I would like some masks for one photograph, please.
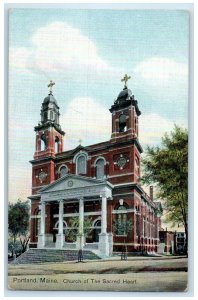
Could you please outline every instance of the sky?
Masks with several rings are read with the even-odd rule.
[[[8,111],[9,175],[9,201],[13,202],[20,198],[25,200],[31,193],[31,166],[29,162],[33,157],[35,146],[35,135],[34,128],[40,120],[40,111],[43,100],[48,94],[47,85],[51,79],[55,82],[53,93],[60,108],[60,124],[66,133],[64,143],[65,150],[77,147],[81,138],[83,146],[109,140],[111,133],[111,116],[109,109],[123,88],[122,77],[126,73],[131,76],[128,85],[137,100],[142,114],[139,118],[140,134],[139,140],[145,150],[146,145],[159,145],[164,132],[170,132],[176,124],[187,128],[188,100],[189,17],[187,11],[175,10],[92,10],[52,9],[12,9],[9,16],[9,50]]]

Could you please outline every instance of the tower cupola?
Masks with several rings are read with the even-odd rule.
[[[48,155],[53,157],[55,154],[63,151],[63,137],[65,133],[61,128],[59,122],[59,118],[60,114],[59,111],[59,107],[55,98],[52,92],[52,88],[55,83],[51,80],[49,84],[48,83],[49,92],[48,96],[44,98],[41,109],[41,120],[38,124],[34,129],[36,133],[36,149],[34,157],[36,160],[36,158]]]
[[[131,77],[126,74],[125,75],[125,76],[120,80],[125,82],[123,90],[120,92],[116,100],[115,100],[113,105],[111,106],[110,111],[112,114],[112,130],[111,141],[113,142],[117,142],[123,140],[127,140],[134,139],[138,138],[138,118],[141,114],[141,113],[138,107],[138,102],[134,97],[131,90],[127,87],[127,82]]]
[[[52,87],[55,83],[51,80],[49,84],[48,85],[49,89],[49,93],[47,97],[44,98],[41,109],[41,121],[38,125],[37,128],[38,126],[45,127],[51,125],[55,127],[58,131],[61,131],[61,127],[59,123],[59,118],[60,114],[59,111],[59,107],[56,100],[53,95],[52,91]]]

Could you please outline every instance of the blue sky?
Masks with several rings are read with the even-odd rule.
[[[142,112],[140,119],[140,141],[144,147],[148,144],[155,145],[160,143],[160,139],[164,132],[172,129],[174,123],[187,127],[188,93],[188,15],[186,11],[146,10],[98,10],[30,9],[15,9],[10,12],[9,23],[9,183],[9,200],[14,201],[19,197],[25,198],[30,194],[31,182],[31,166],[28,161],[32,159],[35,145],[35,135],[33,128],[40,119],[40,110],[42,101],[48,93],[47,85],[50,79],[55,80],[54,95],[60,107],[61,119],[61,127],[66,131],[65,144],[65,149],[77,147],[79,138],[83,140],[82,144],[85,145],[110,139],[111,123],[111,116],[108,110],[123,87],[120,80],[126,72],[132,77],[128,84],[139,103],[139,107]]]

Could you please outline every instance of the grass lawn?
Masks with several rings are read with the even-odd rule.
[[[74,262],[54,263],[23,265],[9,265],[8,270],[8,284],[10,289],[33,290],[104,290],[109,291],[113,290],[124,291],[185,291],[187,288],[187,258],[173,257],[151,258],[130,257],[127,261],[122,261],[117,258],[112,258],[111,260],[85,261],[81,263]]]

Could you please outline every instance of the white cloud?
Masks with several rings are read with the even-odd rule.
[[[158,143],[165,132],[168,132],[173,129],[174,124],[173,122],[166,119],[155,113],[149,113],[151,114],[146,114],[141,116],[141,120],[139,122],[140,126],[139,130],[140,134],[140,141],[144,144],[154,144]]]
[[[144,90],[154,98],[159,101],[167,102],[184,103],[188,97],[188,65],[185,63],[178,62],[172,59],[167,58],[163,57],[151,57],[150,59],[143,61],[136,66],[134,70],[134,74],[137,82],[140,83]]]
[[[90,145],[98,142],[102,142],[110,139],[111,133],[111,115],[106,107],[102,106],[101,104],[97,103],[95,99],[87,97],[77,97],[72,100],[67,108],[67,112],[62,116],[60,121],[62,128],[66,131],[65,142],[65,149],[69,149],[74,148],[79,144],[79,139],[83,140],[82,145]],[[183,124],[180,120],[171,121],[155,113],[141,115],[139,122],[139,139],[144,148],[147,145],[155,145],[160,144],[162,136],[164,136],[165,132],[169,133],[174,127],[174,123],[184,127],[187,124]]]
[[[141,116],[139,120],[139,137],[140,143],[144,145],[142,146],[149,145],[155,145],[160,144],[162,138],[166,132],[168,133],[173,130],[175,124],[180,125],[178,126],[186,127],[186,124],[185,124],[179,120],[171,121],[170,120],[163,117],[158,114],[154,113],[149,113],[151,114],[147,114],[141,115]]]
[[[24,47],[10,47],[9,52],[9,65],[10,69],[16,69],[21,71],[25,71],[26,69],[26,73],[28,71],[27,68],[28,60],[31,54],[31,51]]]
[[[82,33],[79,29],[73,27],[65,22],[54,22],[38,29],[32,37],[31,36],[32,46],[31,51],[25,48],[15,48],[11,49],[10,62],[10,67],[17,67],[21,64],[25,67],[35,72],[40,72],[48,75],[49,77],[54,74],[58,73],[59,76],[64,75],[78,80],[82,76],[92,80],[96,76],[104,76],[104,73],[115,73],[116,69],[111,66],[100,56],[97,48],[93,41]],[[21,54],[24,54],[23,58]]]
[[[153,57],[149,59],[142,62],[136,66],[135,71],[140,76],[151,84],[160,84],[165,85],[176,78],[180,80],[186,79],[188,75],[188,68],[187,64],[183,63],[180,63],[168,58],[158,57]]]
[[[111,135],[111,115],[107,108],[104,107],[93,99],[88,97],[77,97],[72,100],[69,105],[65,114],[61,118],[60,122],[62,126],[66,131],[65,142],[65,149],[69,149],[74,148],[79,145],[79,139],[82,139],[82,145],[88,145],[109,140]]]

